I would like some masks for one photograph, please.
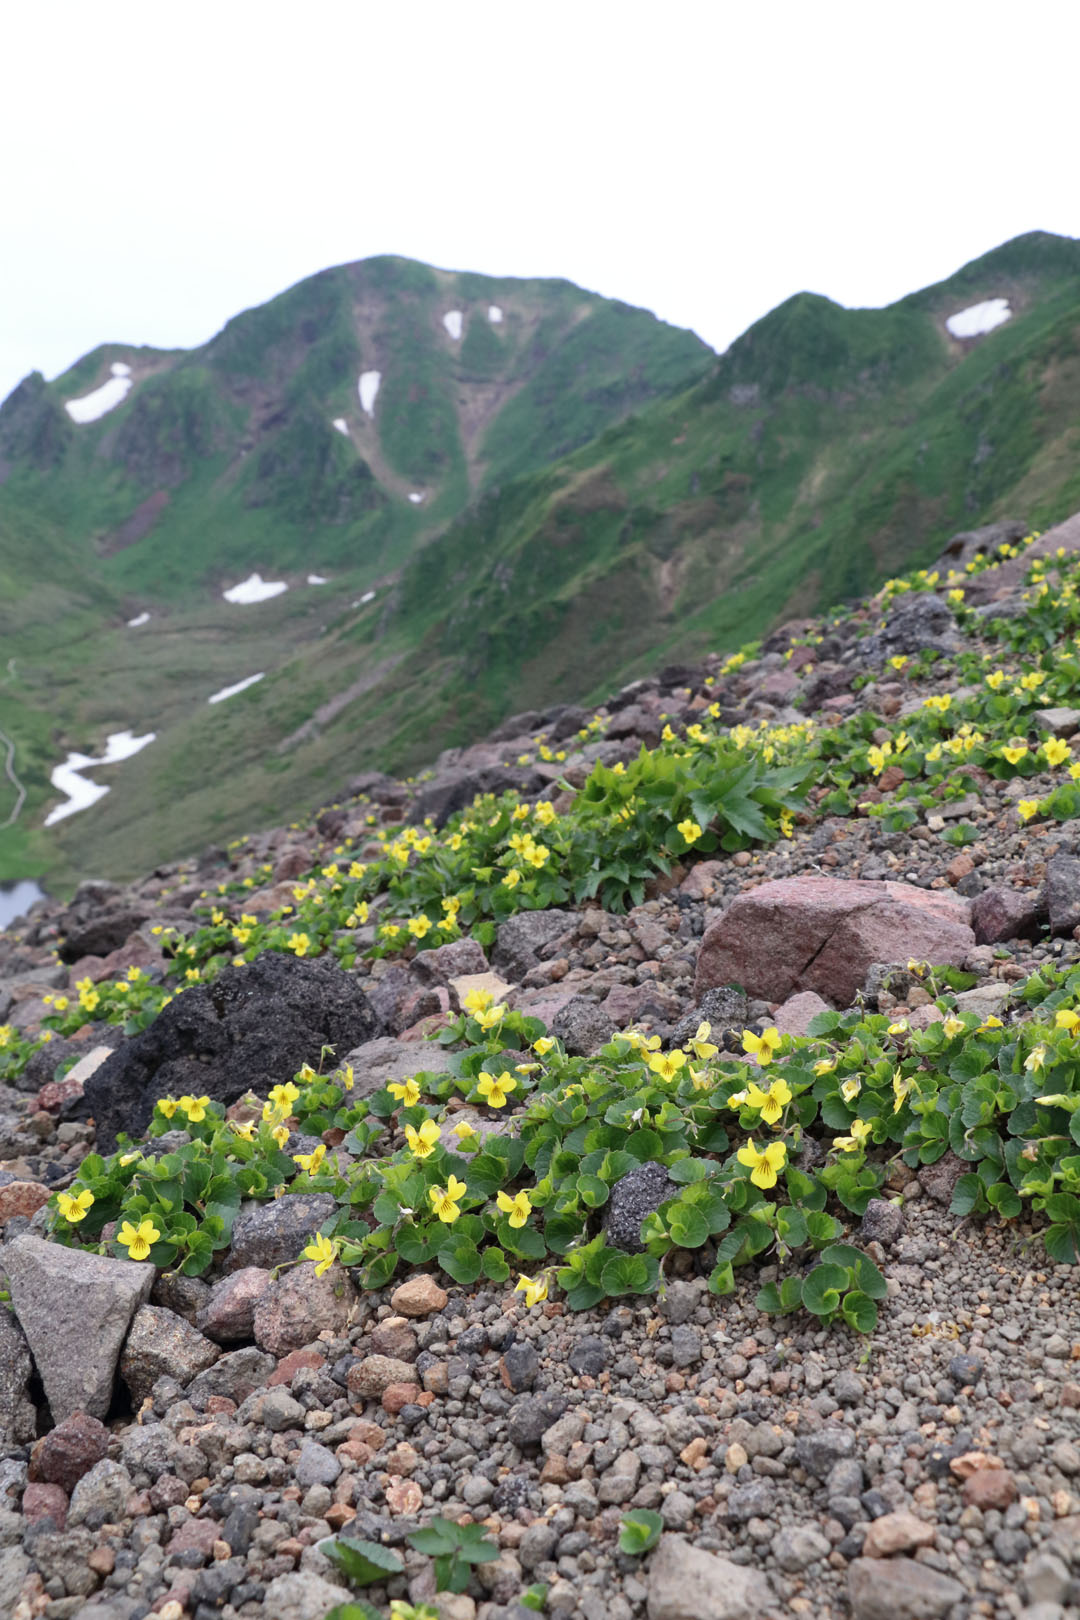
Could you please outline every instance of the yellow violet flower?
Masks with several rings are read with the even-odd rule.
[[[476,988],[466,993],[463,1002],[464,1010],[474,1016],[490,1007],[494,999],[492,991],[488,989]]]
[[[458,1138],[462,1151],[471,1151],[473,1146],[479,1146],[479,1139],[475,1136],[473,1125],[468,1121],[462,1120],[451,1128],[451,1134]]]
[[[1045,1068],[1047,1052],[1046,1045],[1040,1041],[1032,1050],[1024,1062],[1024,1069],[1029,1072],[1039,1072]]]
[[[511,1197],[506,1193],[499,1191],[496,1198],[498,1208],[509,1216],[509,1225],[513,1228],[520,1228],[525,1225],[533,1209],[527,1192],[522,1191]]]
[[[1062,739],[1051,737],[1044,742],[1041,750],[1048,763],[1053,767],[1060,766],[1070,759],[1071,751],[1067,742]]]
[[[861,1079],[857,1076],[852,1076],[841,1082],[840,1091],[843,1100],[849,1104],[855,1100],[861,1091]]]
[[[520,883],[522,875],[519,869],[513,867],[501,880],[503,886],[513,889]]]
[[[1040,804],[1039,800],[1029,799],[1020,799],[1017,804],[1017,811],[1021,818],[1025,823],[1034,817],[1039,812]]]
[[[409,1077],[402,1083],[391,1083],[387,1085],[387,1090],[404,1108],[411,1108],[416,1106],[420,1099],[421,1093],[414,1077]]]
[[[851,1152],[858,1151],[872,1131],[871,1122],[857,1118],[851,1122],[851,1135],[835,1137],[832,1144],[834,1148],[844,1152]]]
[[[303,1251],[304,1257],[316,1262],[315,1269],[316,1276],[321,1277],[330,1268],[337,1256],[337,1245],[321,1233],[316,1233],[311,1242]]]
[[[496,1077],[483,1070],[478,1077],[477,1088],[480,1094],[491,1107],[497,1109],[505,1106],[509,1094],[517,1089],[517,1083],[507,1070]]]
[[[689,846],[702,837],[703,829],[695,820],[688,818],[677,824],[677,830]]]
[[[541,1057],[545,1057],[557,1044],[554,1038],[547,1036],[543,1036],[533,1042],[533,1050]]]
[[[278,1124],[271,1132],[272,1137],[280,1150],[284,1150],[291,1134],[287,1126],[283,1124]]]
[[[747,1090],[747,1101],[750,1106],[760,1111],[762,1120],[767,1124],[773,1125],[780,1119],[784,1108],[792,1099],[792,1093],[786,1081],[779,1076],[771,1085],[767,1092],[763,1092],[755,1083],[751,1083]]]
[[[320,1143],[310,1154],[296,1154],[292,1155],[294,1161],[302,1171],[306,1171],[309,1176],[316,1176],[327,1152],[325,1144]]]
[[[911,1089],[911,1081],[897,1073],[893,1077],[892,1086],[894,1098],[894,1114],[898,1112],[902,1106]]]
[[[344,1064],[338,1072],[343,1087],[347,1090],[351,1090],[354,1084],[354,1071],[351,1064]]]
[[[487,1008],[474,1014],[476,1021],[485,1032],[489,1031],[497,1027],[508,1011],[504,1003],[499,1005]]]
[[[903,669],[909,661],[907,656],[901,655],[891,656],[888,661],[892,669],[899,671]]]
[[[255,1133],[255,1121],[249,1121],[242,1123],[233,1119],[230,1123],[230,1127],[235,1134],[247,1141],[254,1141]]]
[[[986,684],[991,690],[996,691],[1001,687],[1005,679],[1005,673],[999,669],[984,677]]]
[[[431,1154],[439,1142],[441,1134],[439,1126],[431,1119],[425,1119],[418,1129],[406,1124],[404,1131],[408,1147],[416,1158],[423,1159]]]
[[[519,1279],[515,1287],[515,1292],[523,1292],[526,1306],[530,1308],[546,1300],[548,1296],[548,1285],[546,1275],[538,1278],[529,1278],[523,1274],[519,1274]]]
[[[95,1200],[93,1193],[88,1189],[84,1189],[75,1195],[64,1192],[57,1194],[57,1202],[60,1214],[71,1224],[75,1225],[82,1221]]]
[[[815,1075],[820,1076],[832,1072],[836,1067],[838,1060],[834,1057],[830,1059],[823,1059],[817,1060],[813,1066]]]
[[[161,1234],[148,1217],[135,1226],[130,1221],[125,1221],[120,1228],[116,1240],[119,1244],[128,1249],[129,1258],[136,1261],[145,1260],[149,1254],[152,1244],[160,1238]]]
[[[307,932],[293,932],[288,938],[289,948],[299,957],[304,957],[310,949],[311,942]]]
[[[300,1095],[299,1089],[291,1082],[286,1082],[274,1086],[268,1093],[268,1101],[274,1108],[279,1110],[286,1116],[291,1113],[293,1104],[297,1101]]]
[[[772,1142],[762,1151],[758,1150],[752,1138],[744,1147],[738,1150],[737,1156],[738,1162],[751,1169],[750,1179],[753,1184],[765,1190],[776,1185],[778,1172],[785,1164],[787,1150],[785,1142]]]
[[[943,1020],[942,1028],[945,1035],[951,1039],[960,1034],[964,1033],[966,1026],[960,1018],[951,1013]]]
[[[1009,743],[1001,747],[1001,755],[1012,765],[1018,764],[1029,751],[1027,742],[1022,739],[1014,737],[1010,739]]]
[[[660,1079],[666,1083],[676,1079],[688,1060],[685,1052],[677,1049],[669,1053],[660,1052],[648,1057],[648,1067]]]
[[[199,1123],[205,1119],[210,1100],[208,1095],[197,1097],[186,1095],[179,1098],[179,1106],[186,1116],[190,1123]]]
[[[1074,1010],[1061,1008],[1055,1014],[1055,1027],[1062,1028],[1073,1034],[1080,1023],[1080,1014]]]
[[[711,1025],[706,1020],[699,1024],[696,1034],[688,1043],[694,1055],[701,1061],[706,1061],[717,1054],[719,1048],[710,1042],[711,1032]]]
[[[179,1101],[170,1097],[158,1099],[157,1106],[158,1111],[167,1119],[172,1119],[180,1105]]]
[[[754,1056],[759,1066],[768,1066],[772,1062],[774,1054],[781,1044],[781,1037],[775,1025],[766,1028],[760,1037],[750,1030],[744,1030],[742,1040],[743,1051]]]
[[[459,1201],[467,1191],[467,1185],[452,1174],[448,1180],[445,1190],[437,1185],[428,1190],[429,1199],[439,1220],[447,1224],[452,1224],[460,1215]]]

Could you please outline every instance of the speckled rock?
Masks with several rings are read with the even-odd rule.
[[[120,1359],[120,1373],[137,1408],[146,1397],[158,1378],[166,1374],[185,1385],[220,1357],[220,1348],[181,1317],[159,1307],[145,1305],[136,1313]]]
[[[339,1332],[346,1326],[357,1299],[356,1288],[348,1274],[339,1266],[317,1276],[314,1262],[307,1261],[283,1274],[261,1294],[254,1311],[254,1337],[259,1347],[278,1357],[311,1343],[324,1330]]]

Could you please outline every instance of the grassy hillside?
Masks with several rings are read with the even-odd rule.
[[[899,568],[932,558],[955,530],[1011,514],[1042,528],[1080,504],[1080,243],[1039,234],[1008,243],[947,280],[883,310],[848,310],[802,292],[757,323],[702,375],[697,341],[561,283],[506,283],[382,259],[326,273],[233,322],[195,357],[169,358],[99,427],[73,429],[56,414],[56,385],[31,384],[17,411],[0,411],[0,574],[14,583],[0,610],[0,628],[19,643],[18,685],[0,686],[0,725],[19,740],[29,767],[29,822],[41,821],[49,763],[121,726],[158,731],[158,741],[113,774],[116,792],[31,844],[0,840],[0,877],[26,875],[30,857],[62,879],[91,868],[124,874],[332,796],[349,774],[375,764],[409,771],[517,709],[592,697],[660,663],[743,642],[783,620],[867,591]],[[182,467],[145,536],[115,551],[101,541],[133,492]],[[252,568],[291,581],[287,596],[235,610],[209,588]],[[984,336],[958,342],[944,324],[959,309],[1006,297],[1012,318]],[[384,372],[373,420],[359,408],[356,372]],[[24,612],[29,534],[47,606]],[[207,707],[209,692],[261,670],[267,678],[225,704]],[[119,352],[107,349],[78,375],[80,390],[99,382]],[[145,604],[153,625],[131,632],[122,620]],[[463,310],[461,340],[450,339],[442,314]],[[330,574],[331,586],[304,586],[308,568]]]

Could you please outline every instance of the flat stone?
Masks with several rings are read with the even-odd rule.
[[[806,1526],[789,1526],[782,1529],[773,1537],[771,1545],[774,1558],[781,1569],[788,1573],[797,1573],[828,1556],[832,1545],[821,1532]]]
[[[492,960],[494,967],[517,982],[539,964],[539,950],[577,927],[577,915],[557,907],[544,910],[520,911],[499,925]]]
[[[22,1233],[4,1248],[3,1263],[11,1285],[12,1302],[42,1380],[55,1423],[78,1411],[104,1418],[110,1406],[118,1357],[133,1314],[148,1298],[156,1273],[153,1264],[118,1260],[71,1248]]]
[[[163,1308],[144,1305],[136,1313],[120,1359],[120,1371],[136,1410],[148,1395],[158,1378],[167,1375],[185,1386],[199,1373],[212,1366],[221,1354],[220,1348],[183,1318]]]
[[[36,1433],[36,1411],[29,1392],[29,1384],[33,1369],[31,1354],[24,1332],[11,1312],[0,1305],[0,1448],[31,1441]]]
[[[647,1620],[756,1620],[773,1606],[773,1593],[767,1577],[759,1571],[698,1548],[679,1536],[668,1533],[663,1535],[647,1566]]]
[[[324,1620],[325,1615],[332,1609],[346,1600],[348,1592],[312,1571],[300,1571],[278,1576],[266,1587],[263,1603],[265,1614],[276,1620]]]
[[[339,1333],[346,1328],[357,1302],[356,1288],[344,1268],[335,1266],[321,1276],[316,1276],[315,1262],[307,1261],[283,1274],[261,1294],[254,1311],[254,1336],[257,1344],[269,1353],[279,1357],[306,1346],[326,1330]]]
[[[247,1266],[228,1274],[213,1285],[208,1299],[196,1317],[196,1325],[201,1333],[220,1344],[249,1340],[253,1337],[255,1307],[270,1285],[273,1276],[268,1269],[256,1266]]]
[[[224,1354],[212,1366],[197,1375],[188,1388],[187,1396],[193,1403],[215,1396],[222,1396],[240,1403],[256,1389],[263,1387],[275,1369],[275,1358],[253,1346],[247,1346]]]
[[[1067,738],[1080,730],[1080,710],[1068,707],[1052,707],[1034,712],[1033,718],[1035,725],[1040,732],[1049,732],[1056,737]]]
[[[414,1368],[408,1363],[384,1355],[369,1355],[350,1366],[347,1377],[347,1386],[351,1397],[355,1400],[379,1400],[386,1389],[397,1383],[410,1384],[414,1377]]]
[[[873,963],[914,957],[937,964],[961,965],[974,945],[968,904],[950,891],[931,891],[900,883],[800,876],[766,883],[740,895],[706,930],[699,953],[695,986],[696,998],[715,985],[741,984],[749,994],[780,1002],[799,991],[813,990],[836,1006],[849,1007]]]
[[[914,1560],[902,1556],[889,1559],[858,1558],[849,1566],[848,1591],[854,1620],[943,1620],[953,1606],[966,1598],[965,1589],[958,1581]]]
[[[990,1509],[1005,1510],[1016,1500],[1019,1493],[1016,1481],[1012,1473],[1005,1469],[979,1468],[965,1480],[962,1491],[963,1500],[966,1506],[974,1506],[984,1511]]]
[[[936,1527],[905,1510],[901,1510],[881,1516],[870,1523],[863,1542],[863,1556],[879,1558],[889,1557],[923,1547],[934,1546],[936,1539]]]
[[[437,1071],[441,1066],[436,1059],[440,1048],[418,1047],[416,1041],[404,1041],[386,1035],[359,1045],[347,1054],[344,1062],[353,1068],[354,1084],[349,1096],[356,1101],[372,1095],[391,1083],[399,1083],[423,1070],[432,1063]]]
[[[234,1224],[227,1267],[230,1272],[253,1266],[269,1270],[294,1261],[320,1226],[337,1208],[330,1193],[286,1193],[281,1198],[241,1209]]]
[[[993,885],[975,897],[971,906],[971,917],[977,945],[992,945],[1015,938],[1035,933],[1045,912],[1045,905],[1040,894],[1035,891],[1013,890]]]
[[[819,1014],[830,1010],[828,1004],[813,991],[803,991],[787,999],[777,1010],[771,1020],[780,1033],[795,1036],[807,1036],[811,1022]]]
[[[1047,865],[1046,892],[1051,934],[1056,935],[1070,934],[1080,923],[1080,859],[1069,855],[1060,854],[1052,857]]]
[[[313,1485],[332,1486],[341,1473],[341,1466],[333,1452],[326,1447],[312,1440],[304,1440],[294,1471],[297,1484],[306,1489]]]

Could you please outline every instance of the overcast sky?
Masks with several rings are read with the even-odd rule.
[[[1021,7],[961,0],[756,5],[672,0],[660,6],[605,0],[427,3],[422,0],[196,0],[150,5],[144,0],[56,0],[6,9],[0,63],[0,399],[34,367],[51,377],[105,339],[184,347],[206,340],[232,315],[323,267],[385,251],[494,274],[557,275],[650,309],[720,348],[790,293],[807,287],[850,305],[880,305],[941,277],[1003,240],[1034,227],[1080,236],[1074,84],[1080,13],[1060,0],[1029,0]]]

